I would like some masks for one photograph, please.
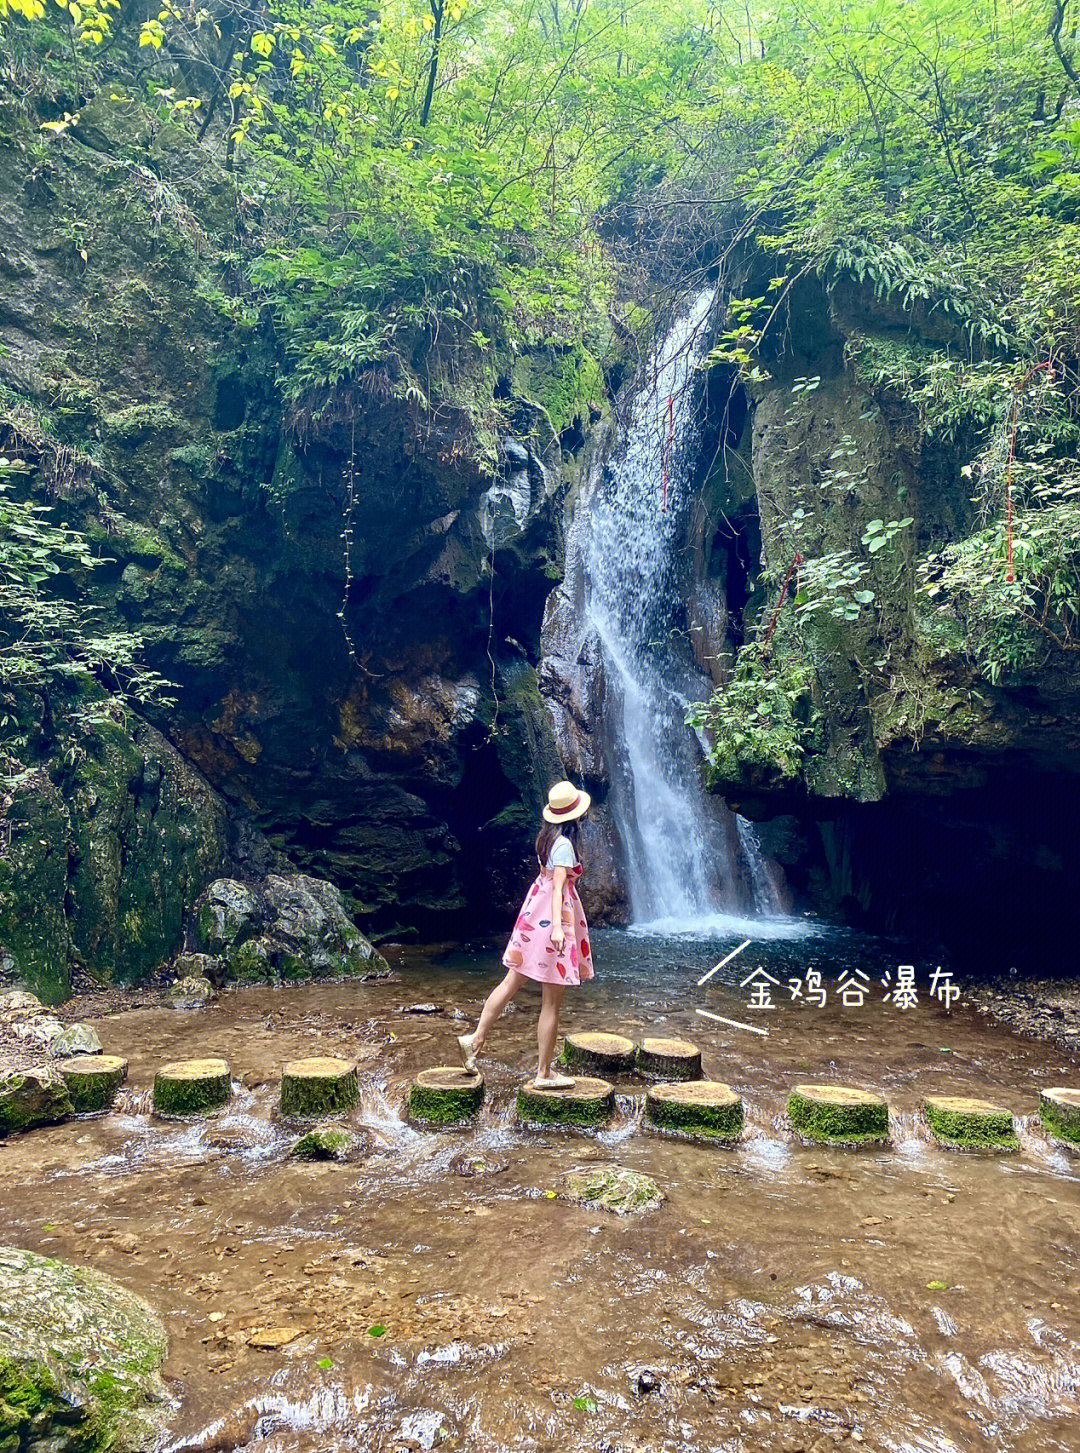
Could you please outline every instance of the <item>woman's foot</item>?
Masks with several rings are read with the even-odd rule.
[[[549,1070],[546,1074],[538,1074],[534,1082],[535,1087],[547,1089],[566,1089],[573,1088],[576,1083],[575,1079],[558,1073],[554,1073]]]
[[[475,1034],[466,1034],[458,1037],[458,1043],[464,1066],[469,1072],[477,1072],[476,1055]]]

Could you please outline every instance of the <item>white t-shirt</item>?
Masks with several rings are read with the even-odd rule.
[[[549,854],[547,866],[551,869],[558,867],[570,870],[576,866],[576,857],[574,849],[569,839],[564,836],[560,835],[553,844]]]

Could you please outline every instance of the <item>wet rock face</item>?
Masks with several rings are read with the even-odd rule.
[[[159,1371],[166,1349],[165,1327],[148,1305],[107,1276],[13,1248],[0,1248],[0,1446],[32,1453],[77,1453],[107,1448],[117,1453],[140,1453],[155,1443],[169,1399]]]
[[[94,578],[104,619],[145,633],[147,663],[174,684],[176,705],[154,709],[152,720],[189,770],[122,727],[93,773],[60,770],[67,744],[46,745],[9,818],[17,827],[9,880],[0,861],[0,936],[20,976],[59,1000],[67,992],[73,960],[124,982],[144,978],[177,950],[184,911],[213,878],[255,870],[236,842],[235,817],[250,818],[298,868],[336,881],[367,926],[396,936],[445,934],[452,926],[500,921],[519,888],[509,861],[523,862],[554,752],[534,682],[543,602],[561,571],[563,496],[577,465],[558,440],[603,392],[596,365],[570,351],[550,379],[531,372],[516,385],[513,427],[481,470],[467,410],[424,411],[401,399],[379,371],[319,407],[287,409],[273,382],[279,364],[266,341],[233,326],[205,300],[217,265],[169,229],[149,277],[138,199],[117,212],[116,167],[129,139],[116,136],[106,152],[55,157],[48,187],[24,190],[34,163],[27,138],[0,141],[0,208],[12,254],[33,260],[15,285],[20,304],[0,315],[0,380],[30,413],[48,410],[60,444],[75,449],[78,467],[62,493],[62,513],[92,538],[112,563]],[[112,238],[98,274],[70,275],[64,226],[74,216],[94,215]],[[209,216],[221,201],[212,163],[199,151],[184,170],[185,206]],[[20,450],[37,471],[29,486],[43,496],[49,486],[53,443],[43,437]]]
[[[386,961],[356,927],[345,910],[341,894],[333,884],[305,875],[271,874],[254,886],[231,879],[220,879],[211,884],[196,905],[193,932],[202,952],[221,961],[226,978],[242,981],[295,980],[387,970]]]

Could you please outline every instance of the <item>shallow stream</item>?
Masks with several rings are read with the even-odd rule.
[[[812,934],[757,942],[703,989],[695,980],[739,939],[679,940],[612,932],[596,934],[597,980],[568,996],[565,1028],[683,1035],[702,1045],[706,1071],[746,1097],[748,1132],[736,1150],[664,1140],[641,1125],[642,1084],[621,1082],[617,1123],[597,1137],[516,1127],[512,1091],[534,1067],[534,1004],[526,994],[505,1018],[484,1062],[489,1097],[476,1129],[418,1133],[403,1121],[403,1094],[417,1069],[454,1060],[457,1012],[473,1017],[495,976],[496,950],[392,950],[390,981],[231,991],[203,1013],[127,1007],[95,1020],[107,1050],[130,1058],[130,1080],[115,1111],[3,1144],[4,1240],[107,1270],[159,1308],[170,1330],[171,1450],[180,1450],[513,1449],[688,1453],[693,1450],[1078,1450],[1080,1440],[1080,1158],[1051,1146],[1034,1115],[1040,1086],[1080,1083],[1079,1065],[1061,1051],[1017,1036],[962,1001],[949,1013],[925,992],[932,966],[916,962],[919,1006],[898,1010],[880,979],[908,957],[892,945]],[[295,1135],[273,1118],[282,1062],[316,1052],[357,1058],[372,1152],[355,1165],[295,1163],[287,1154]],[[893,1114],[893,1148],[858,1152],[806,1147],[793,1138],[783,1113],[791,1083],[831,1078],[885,1091]],[[917,1112],[923,1094],[956,1091],[999,1099],[1018,1116],[1021,1152],[995,1158],[949,1151],[932,1144]],[[147,1112],[154,1070],[167,1059],[224,1054],[240,1087],[228,1112],[195,1126],[154,1121]],[[611,1160],[651,1174],[668,1198],[657,1211],[623,1219],[551,1198],[567,1168]],[[825,1008],[790,998],[785,980],[817,965],[829,994]],[[773,1009],[752,1009],[738,982],[759,964],[776,978]],[[841,1005],[835,977],[860,967],[871,981],[863,1007]],[[769,1028],[768,1038],[699,1018],[695,1006]],[[505,1169],[468,1177],[461,1161],[478,1152]],[[399,1012],[425,1000],[441,1006],[437,1015]]]

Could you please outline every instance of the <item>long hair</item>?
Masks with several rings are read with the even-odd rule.
[[[544,820],[535,842],[535,849],[537,857],[543,866],[547,865],[548,857],[557,837],[561,835],[566,837],[573,846],[576,856],[578,852],[578,831],[580,818],[559,825],[550,823]]]

